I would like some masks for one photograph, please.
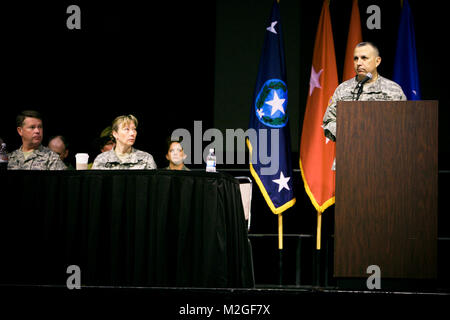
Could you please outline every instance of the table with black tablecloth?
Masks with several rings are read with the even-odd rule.
[[[0,173],[1,216],[0,233],[0,283],[66,285],[68,265],[80,266],[82,285],[209,287],[250,287],[254,285],[249,244],[238,182],[231,176],[225,173],[215,173],[160,170],[146,171],[103,171],[92,170],[55,172],[41,171],[9,171]]]

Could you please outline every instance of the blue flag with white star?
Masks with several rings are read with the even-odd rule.
[[[288,118],[288,91],[282,31],[278,2],[274,1],[270,18],[265,27],[265,37],[250,113],[249,133],[247,143],[250,153],[250,170],[262,193],[268,205],[274,214],[279,214],[295,204],[295,200],[293,192],[293,177],[292,172],[290,134]]]
[[[420,100],[421,96],[419,84],[419,78],[416,53],[415,38],[413,16],[407,0],[405,0],[403,6],[399,28],[394,68],[394,73],[393,80],[401,86],[408,100]]]

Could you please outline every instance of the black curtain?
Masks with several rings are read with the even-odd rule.
[[[66,268],[70,265],[78,265],[81,270],[81,285],[209,287],[253,287],[252,268],[246,228],[238,183],[232,176],[223,173],[187,172],[159,170],[153,171],[94,171],[53,172],[35,171],[1,172],[2,183],[0,189],[3,201],[13,210],[2,209],[0,244],[2,256],[0,284],[48,284],[65,286],[67,278]]]

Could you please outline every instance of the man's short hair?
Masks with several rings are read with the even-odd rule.
[[[40,119],[42,122],[42,118],[41,114],[37,111],[33,110],[24,110],[17,115],[16,120],[16,126],[18,127],[22,127],[24,121],[27,117]]]
[[[356,45],[356,47],[370,46],[374,49],[375,53],[375,56],[379,56],[380,54],[379,55],[379,50],[377,46],[371,42],[365,41],[363,42],[361,42]]]
[[[58,138],[62,141],[64,145],[66,150],[70,148],[69,147],[67,140],[64,136],[60,135],[57,135],[50,137],[48,141],[48,144],[50,144],[50,143],[53,139]]]

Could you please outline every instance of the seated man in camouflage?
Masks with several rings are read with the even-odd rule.
[[[375,45],[369,42],[362,42],[357,44],[354,50],[354,67],[356,75],[355,77],[340,84],[336,89],[331,99],[324,115],[323,121],[324,135],[332,141],[336,141],[336,105],[338,101],[346,101],[359,100],[370,101],[368,100],[384,101],[407,100],[402,88],[396,83],[378,74],[377,68],[381,62],[378,49]],[[363,80],[367,81],[363,87],[359,85]],[[371,77],[366,77],[370,73]],[[335,164],[333,164],[333,169],[335,168]]]
[[[43,131],[42,116],[36,111],[28,110],[20,113],[16,118],[17,130],[22,139],[22,146],[18,149],[14,151],[9,155],[8,170],[65,170],[66,166],[61,160],[58,154],[52,151],[48,148],[41,145],[43,137]]]
[[[48,148],[50,149],[56,153],[60,156],[60,158],[66,166],[68,171],[69,170],[75,170],[75,169],[68,160],[69,152],[69,145],[66,138],[64,136],[60,135],[55,135],[57,136],[53,136],[49,139]]]
[[[134,144],[136,139],[137,133],[136,129],[138,124],[137,118],[132,115],[125,115],[117,117],[113,122],[112,127],[112,134],[116,143],[114,149],[99,154],[94,161],[92,169],[112,170],[131,169],[156,169],[157,167],[152,155],[146,152],[135,149],[132,147]]]

